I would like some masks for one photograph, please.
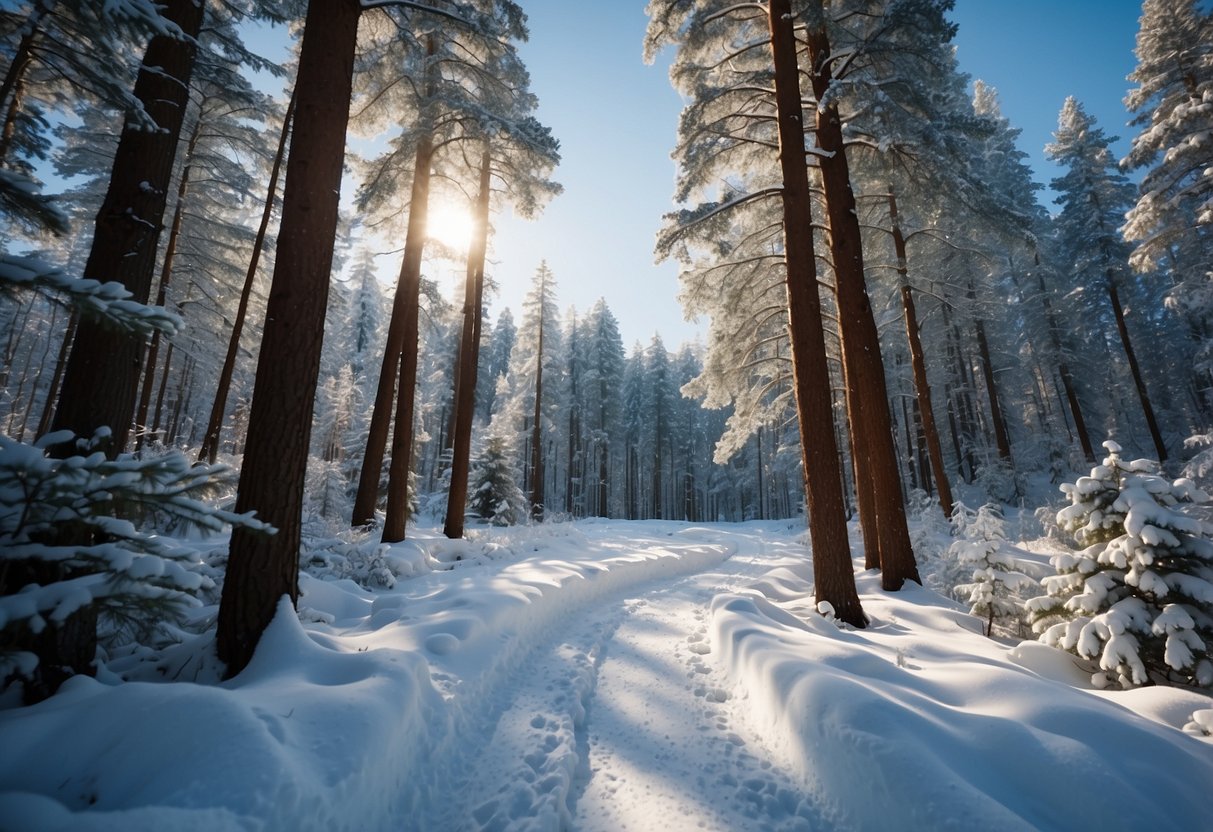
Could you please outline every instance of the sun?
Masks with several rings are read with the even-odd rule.
[[[471,241],[474,225],[473,220],[466,209],[446,203],[440,203],[429,208],[427,220],[427,239],[438,243],[454,252],[461,254],[466,253]]]

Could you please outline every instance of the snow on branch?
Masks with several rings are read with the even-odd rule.
[[[173,336],[181,329],[182,321],[177,315],[161,307],[149,306],[129,299],[133,296],[120,282],[112,281],[102,283],[96,280],[74,277],[36,257],[1,253],[0,258],[0,287],[16,287],[51,291],[65,295],[69,303],[83,315],[130,333],[147,335],[157,331]]]
[[[428,13],[449,19],[472,29],[473,25],[471,21],[455,13],[429,5],[408,0],[361,0],[362,9],[367,10],[381,8],[398,7],[411,9]]]

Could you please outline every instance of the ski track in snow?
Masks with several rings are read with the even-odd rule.
[[[572,610],[514,666],[467,724],[468,739],[443,759],[430,761],[437,770],[457,774],[439,779],[423,804],[419,828],[474,830],[677,830],[723,829],[796,830],[820,827],[820,817],[797,784],[768,759],[759,741],[744,728],[744,700],[735,700],[724,676],[713,664],[707,626],[710,602],[717,593],[744,588],[771,567],[762,541],[753,534],[729,535],[738,549],[730,559],[685,578],[656,580],[604,597],[587,608]]]

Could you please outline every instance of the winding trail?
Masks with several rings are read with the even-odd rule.
[[[780,770],[745,726],[745,700],[735,700],[729,683],[713,663],[706,622],[710,600],[719,592],[741,590],[771,568],[774,559],[803,558],[803,552],[773,551],[754,533],[727,534],[736,551],[720,564],[681,578],[644,583],[567,613],[504,678],[467,731],[469,743],[452,751],[454,758],[441,761],[443,770],[460,772],[438,785],[428,797],[423,828],[462,830],[688,830],[801,830],[820,826],[819,816],[793,779]],[[654,547],[672,545],[663,533],[650,541]],[[678,533],[679,542],[694,542],[694,529]]]

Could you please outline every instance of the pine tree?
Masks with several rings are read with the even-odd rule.
[[[237,512],[255,511],[278,530],[273,536],[233,533],[219,614],[217,650],[232,677],[248,664],[263,631],[272,619],[284,594],[294,602],[298,595],[298,557],[302,504],[315,391],[320,362],[323,326],[334,243],[360,4],[352,0],[310,0],[299,66],[297,107],[299,128],[293,133],[285,183],[278,251],[268,305],[237,502]]]
[[[551,391],[559,389],[561,375],[557,357],[561,352],[561,337],[553,274],[545,261],[536,268],[531,288],[524,300],[522,318],[510,357],[505,390],[497,393],[498,402],[490,429],[520,453],[520,467],[524,471],[523,488],[528,495],[532,516],[541,520],[548,496],[546,469],[549,461],[545,445],[555,428],[555,398]]]
[[[517,474],[510,462],[507,442],[500,436],[490,436],[474,463],[471,470],[467,503],[469,512],[474,516],[492,525],[513,525],[524,521],[527,515],[527,501],[517,484]]]
[[[1156,474],[1157,464],[1146,460],[1122,461],[1117,443],[1104,442],[1109,456],[1087,476],[1061,486],[1071,503],[1057,514],[1060,527],[1073,533],[1083,550],[1052,557],[1056,574],[1043,580],[1047,595],[1027,602],[1040,640],[1098,662],[1100,670],[1092,680],[1099,687],[1114,682],[1126,688],[1158,682],[1178,682],[1213,687],[1213,662],[1208,657],[1213,638],[1213,525],[1183,510],[1184,505],[1206,503],[1210,498],[1185,479],[1169,482]]]
[[[587,514],[600,517],[617,516],[618,473],[623,449],[623,433],[621,401],[625,359],[624,349],[617,322],[604,300],[599,299],[583,321],[586,367],[581,388],[583,423],[588,439],[586,476],[594,485],[587,490]]]
[[[163,13],[165,21],[177,29],[178,34],[158,34],[149,42],[133,93],[138,104],[129,108],[114,162],[106,198],[98,214],[91,251],[84,270],[84,277],[102,276],[122,282],[137,302],[146,303],[150,294],[159,237],[181,128],[187,107],[189,85],[197,53],[196,40],[203,23],[204,7],[192,0],[170,0]],[[111,428],[107,452],[112,458],[123,449],[134,412],[143,350],[143,341],[83,323],[77,328],[53,424],[54,428],[89,437],[102,425]],[[158,126],[156,130],[147,130],[147,116]]]
[[[486,347],[481,353],[481,366],[478,373],[477,395],[478,405],[478,414],[482,422],[488,423],[497,407],[496,396],[499,381],[507,374],[513,349],[517,336],[517,332],[512,313],[508,307],[499,313]]]
[[[1137,272],[1163,271],[1169,278],[1166,304],[1183,319],[1189,336],[1190,356],[1184,356],[1184,365],[1191,365],[1194,386],[1201,391],[1209,390],[1213,335],[1209,322],[1213,301],[1213,173],[1207,139],[1213,130],[1213,15],[1193,0],[1145,0],[1136,44],[1137,66],[1128,78],[1136,84],[1126,98],[1127,109],[1136,114],[1130,123],[1141,128],[1121,166],[1144,171],[1135,202],[1128,212],[1123,230],[1126,240],[1135,245],[1129,260]],[[1198,398],[1206,416],[1213,405],[1204,391]]]
[[[963,520],[956,523],[957,528],[962,530],[963,538],[952,543],[948,555],[955,558],[961,567],[969,570],[970,582],[955,586],[955,591],[967,596],[971,613],[982,618],[985,623],[985,635],[992,636],[995,623],[1006,625],[1019,619],[1021,606],[1011,593],[1035,583],[1030,577],[1015,568],[1016,564],[1005,548],[1006,539],[1005,524],[998,507],[988,502],[974,512],[962,503],[957,503],[954,516],[964,516]]]
[[[1134,266],[1143,271],[1152,270],[1168,259],[1177,258],[1171,268],[1190,290],[1199,291],[1213,267],[1213,240],[1209,240],[1213,219],[1213,175],[1207,143],[1213,124],[1213,17],[1194,0],[1144,0],[1135,52],[1138,64],[1128,78],[1136,84],[1126,98],[1126,107],[1136,115],[1130,123],[1141,127],[1123,164],[1129,169],[1146,169],[1136,201],[1126,215],[1125,238],[1137,244],[1131,256]]]
[[[724,262],[724,268],[770,281],[765,288],[785,294],[771,314],[769,299],[740,308],[754,311],[763,323],[786,313],[791,339],[792,384],[799,420],[818,599],[831,605],[840,619],[861,627],[865,620],[854,585],[838,467],[828,369],[812,231],[810,188],[804,133],[806,119],[791,4],[785,0],[770,0],[763,15],[750,7],[706,0],[697,3],[651,2],[645,55],[651,58],[660,47],[673,44],[679,49],[671,74],[674,85],[693,97],[680,123],[680,176],[675,198],[705,197],[697,207],[668,216],[669,226],[659,237],[658,255],[693,262],[692,247],[705,249]],[[735,252],[731,232],[740,224],[743,237],[764,236],[771,248]],[[783,282],[761,265],[783,264]],[[731,177],[726,188],[716,189],[723,174]],[[755,95],[755,89],[770,90],[773,82],[774,95]],[[766,331],[743,325],[738,332]],[[741,285],[755,285],[741,277]],[[749,355],[740,364],[750,366]]]
[[[1167,460],[1167,452],[1127,325],[1121,291],[1128,269],[1128,250],[1119,233],[1122,218],[1132,199],[1132,186],[1118,169],[1109,149],[1111,140],[1072,96],[1063,104],[1054,141],[1046,149],[1047,154],[1066,169],[1066,173],[1052,182],[1062,209],[1056,221],[1076,288],[1093,294],[1098,286],[1106,295],[1150,435],[1160,461]]]

